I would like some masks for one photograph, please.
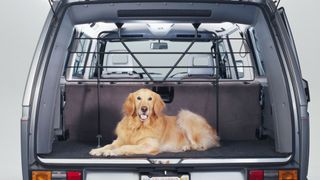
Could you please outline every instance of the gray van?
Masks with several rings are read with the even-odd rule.
[[[309,151],[309,125],[308,104],[310,100],[307,81],[302,78],[297,54],[290,28],[283,8],[278,8],[279,3],[269,0],[168,0],[164,1],[152,0],[88,0],[84,1],[68,0],[58,0],[53,2],[38,43],[30,70],[23,101],[21,124],[22,161],[23,179],[39,180],[41,179],[70,180],[127,179],[154,180],[174,179],[191,180],[207,179],[246,180],[303,180],[307,178]],[[141,88],[148,88],[159,94],[166,104],[165,114],[174,115],[181,109],[188,109],[208,119],[210,125],[216,127],[222,146],[204,151],[189,151],[177,153],[161,153],[157,155],[143,155],[108,157],[96,157],[89,154],[91,149],[108,144],[115,139],[114,131],[117,123],[121,120],[122,105],[128,94]]]

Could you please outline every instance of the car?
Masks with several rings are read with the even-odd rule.
[[[116,1],[110,0],[66,1],[58,0],[53,2],[38,43],[28,78],[23,101],[21,124],[21,147],[23,178],[35,180],[46,179],[88,180],[103,179],[139,179],[143,180],[156,179],[230,179],[234,180],[293,179],[307,180],[309,154],[309,124],[308,103],[310,99],[308,83],[302,76],[294,41],[284,9],[272,0],[252,0],[248,1],[234,0],[189,0],[145,1],[124,0]],[[147,88],[159,94],[166,105],[165,114],[176,115],[180,109],[188,109],[206,118],[209,124],[216,128],[221,146],[202,151],[191,151],[172,153],[167,152],[154,155],[143,154],[111,157],[96,157],[89,154],[91,149],[111,143],[116,137],[114,131],[122,116],[122,106],[128,94],[142,88]]]

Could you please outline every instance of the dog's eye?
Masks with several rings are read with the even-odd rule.
[[[148,100],[151,101],[152,99],[152,97],[149,97]]]
[[[138,95],[137,100],[141,100],[141,97],[139,96]]]

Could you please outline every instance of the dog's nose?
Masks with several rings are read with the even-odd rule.
[[[141,109],[142,112],[146,112],[148,109],[146,106],[142,106]]]

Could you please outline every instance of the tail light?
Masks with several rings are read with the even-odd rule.
[[[46,171],[32,171],[32,180],[51,180],[55,179],[64,180],[80,180],[82,179],[82,175],[81,171]]]
[[[81,172],[77,171],[69,171],[71,172],[67,172],[67,180],[81,180]]]
[[[279,173],[279,180],[298,180],[298,175],[297,170],[280,170]]]
[[[263,180],[264,178],[264,171],[262,170],[253,170],[249,172],[249,180]]]
[[[51,180],[52,175],[51,171],[32,171],[32,180]]]
[[[298,180],[298,172],[295,168],[295,170],[250,170],[248,174],[248,180]]]

